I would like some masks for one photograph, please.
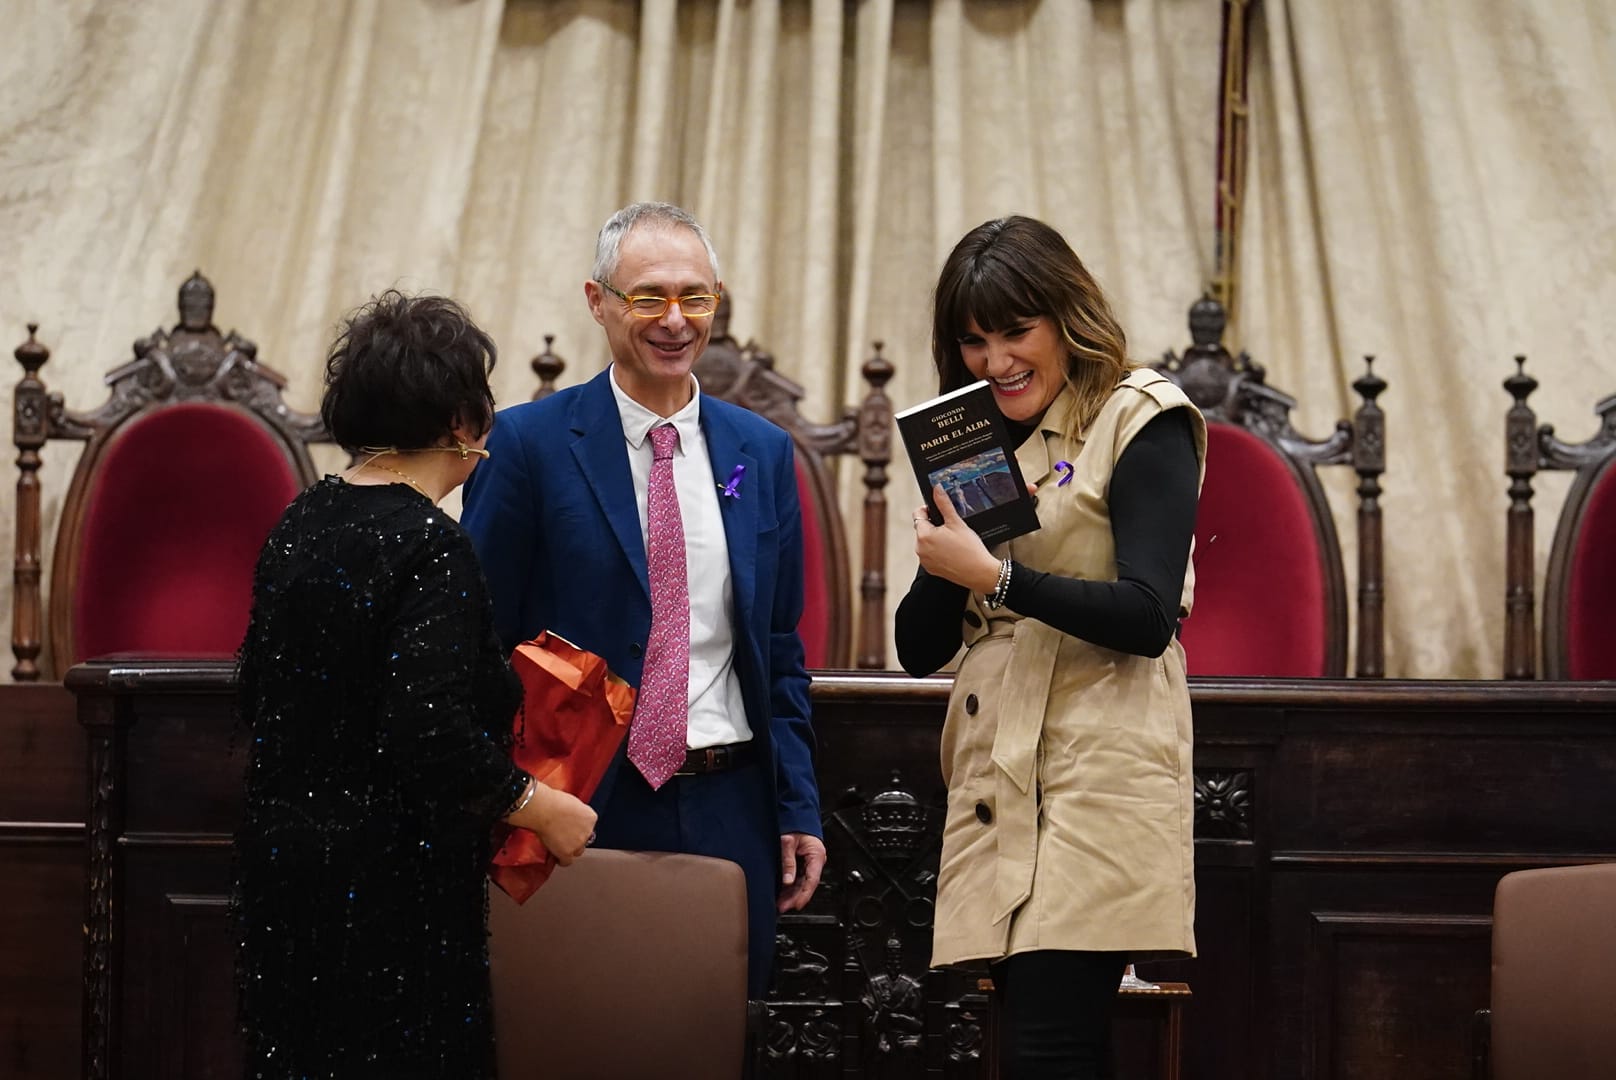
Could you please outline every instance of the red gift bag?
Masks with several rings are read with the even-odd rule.
[[[524,687],[524,703],[515,720],[512,760],[539,781],[587,801],[594,792],[628,730],[635,700],[635,689],[609,671],[604,659],[547,631],[516,647],[510,660]],[[489,875],[494,883],[521,904],[545,882],[557,863],[533,832],[501,823],[496,834],[496,849]]]

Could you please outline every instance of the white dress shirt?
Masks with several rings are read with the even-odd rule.
[[[673,471],[685,541],[690,618],[690,645],[688,747],[697,748],[746,741],[752,738],[733,655],[733,589],[717,484],[699,421],[700,391],[693,374],[694,392],[690,402],[673,416],[665,419],[628,396],[616,382],[614,364],[611,380],[627,445],[642,539],[648,536],[647,494],[653,455],[648,433],[666,422],[679,432],[679,445],[674,454]]]

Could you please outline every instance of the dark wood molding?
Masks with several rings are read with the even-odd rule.
[[[49,1080],[82,1074],[83,950],[86,861],[85,794],[86,756],[84,731],[77,722],[75,699],[59,682],[0,684],[0,909],[0,955],[6,973],[0,1005],[0,1071],[10,1080]]]
[[[105,696],[81,701],[80,716],[88,735],[88,837],[84,963],[84,1074],[87,1080],[110,1080],[120,1075],[121,1024],[117,1021],[121,1000],[121,925],[122,855],[120,841],[123,833],[127,708],[121,708],[113,697]]]
[[[1341,1010],[1342,980],[1348,977],[1342,952],[1354,944],[1393,946],[1421,953],[1423,945],[1457,945],[1472,953],[1490,951],[1491,918],[1487,915],[1455,913],[1424,914],[1320,910],[1309,912],[1310,932],[1308,970],[1314,976],[1308,983],[1310,1029],[1313,1035],[1312,1058],[1314,1080],[1342,1080],[1362,1074],[1362,1060],[1357,1069],[1343,1067],[1340,1057],[1341,1026],[1335,1021]],[[1459,1076],[1469,1069],[1460,1045],[1447,1072]],[[1415,998],[1423,992],[1419,979],[1412,980],[1402,992]],[[1440,1067],[1450,1063],[1405,1061],[1404,1066]],[[1456,1043],[1465,1042],[1457,1036],[1469,1034],[1461,1025],[1456,1025]],[[1411,1074],[1430,1075],[1425,1068],[1410,1068]],[[1383,1065],[1386,1059],[1376,1052],[1374,1065]],[[1372,1037],[1363,1040],[1378,1049],[1377,1040]]]

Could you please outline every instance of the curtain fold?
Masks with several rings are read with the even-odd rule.
[[[389,285],[461,297],[503,349],[493,382],[501,405],[528,399],[538,383],[527,362],[552,333],[570,385],[603,367],[606,347],[582,300],[598,224],[630,198],[683,203],[710,227],[734,304],[733,333],[764,345],[805,389],[804,413],[830,421],[864,392],[858,368],[878,338],[898,370],[888,390],[898,408],[931,395],[929,294],[942,258],[967,228],[1009,212],[1039,215],[1063,231],[1109,292],[1141,361],[1187,343],[1186,311],[1211,276],[1220,14],[1207,0],[192,0],[147,6],[100,0],[1,4],[18,62],[0,72],[0,328],[18,342],[33,319],[54,355],[43,377],[76,408],[100,403],[103,377],[157,322],[172,323],[177,284],[199,267],[218,287],[218,321],[259,341],[261,359],[287,375],[294,407],[317,406],[323,354],[340,314]],[[1387,479],[1389,669],[1403,675],[1495,675],[1502,590],[1501,380],[1515,351],[1531,353],[1542,414],[1572,438],[1590,433],[1592,398],[1616,387],[1610,359],[1616,159],[1616,15],[1596,0],[1337,5],[1271,0],[1260,6],[1251,65],[1253,112],[1241,341],[1303,405],[1298,426],[1317,436],[1348,411],[1360,352],[1381,356],[1393,455]],[[906,512],[921,496],[900,460],[889,482],[889,610],[915,570]],[[54,534],[75,448],[47,445],[43,475],[46,545]],[[838,474],[853,551],[859,550],[860,467],[846,461]],[[1351,553],[1351,479],[1330,490]],[[1559,503],[1552,480],[1538,484],[1545,537]],[[0,505],[0,555],[11,555],[11,500]],[[0,611],[10,612],[10,575],[0,574]]]
[[[1501,671],[1504,577],[1503,417],[1511,401],[1500,385],[1522,351],[1543,383],[1532,404],[1565,437],[1580,440],[1594,434],[1593,402],[1616,389],[1616,367],[1608,347],[1616,304],[1616,142],[1616,22],[1606,4],[1544,0],[1485,0],[1475,3],[1325,5],[1297,0],[1269,0],[1258,8],[1253,32],[1251,162],[1242,268],[1244,296],[1239,337],[1277,385],[1300,398],[1298,426],[1319,437],[1358,401],[1349,388],[1370,352],[1387,381],[1386,574],[1388,675],[1497,677]],[[1567,478],[1541,473],[1537,485],[1539,582]],[[1354,481],[1347,470],[1330,481],[1330,495],[1354,584]]]

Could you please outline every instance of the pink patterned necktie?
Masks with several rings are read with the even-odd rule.
[[[628,741],[628,756],[654,790],[660,788],[683,764],[687,741],[690,618],[685,540],[673,474],[673,454],[679,443],[678,431],[672,425],[661,425],[649,432],[654,454],[647,494],[648,542],[648,569],[652,616],[642,675]]]

